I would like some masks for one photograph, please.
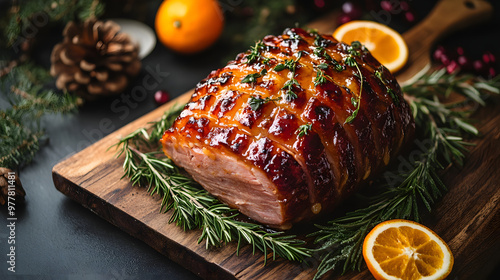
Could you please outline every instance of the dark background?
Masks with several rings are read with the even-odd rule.
[[[18,218],[16,229],[16,278],[43,279],[115,279],[119,280],[132,279],[198,279],[196,275],[186,270],[140,241],[123,232],[80,205],[67,198],[56,190],[53,184],[51,172],[53,166],[63,159],[75,153],[124,125],[153,110],[157,107],[153,99],[154,92],[160,89],[167,90],[173,98],[192,88],[212,70],[222,66],[229,55],[246,50],[229,50],[222,39],[215,46],[200,54],[189,56],[182,56],[174,53],[158,43],[153,52],[143,60],[143,69],[135,84],[139,84],[147,73],[148,67],[161,72],[168,72],[168,77],[161,79],[157,88],[148,92],[148,96],[139,102],[133,101],[132,105],[127,105],[130,113],[111,111],[113,102],[125,106],[121,96],[112,99],[87,104],[80,109],[78,113],[62,117],[58,116],[50,116],[44,119],[44,126],[50,138],[41,149],[32,163],[20,170],[21,179],[27,193],[25,206],[15,210]],[[439,43],[452,48],[462,45],[471,58],[479,58],[482,53],[487,50],[497,54],[500,49],[500,4],[496,1],[491,1],[495,8],[495,14],[492,21],[451,35]],[[38,62],[48,67],[50,54],[53,45],[61,40],[61,29],[57,29],[48,34],[44,44],[37,49]],[[0,226],[0,279],[13,279],[12,274],[7,275],[6,262],[7,245],[6,240],[8,232],[2,222]],[[413,1],[412,5],[418,18],[423,18],[433,6],[433,2]],[[154,15],[160,1],[150,3],[146,23],[153,27]],[[409,26],[394,20],[390,25],[402,33]],[[99,124],[104,119],[111,120],[111,129],[100,129]],[[2,220],[6,222],[7,214],[5,208],[0,208]],[[0,108],[5,106],[5,96],[0,94]],[[499,279],[500,272],[498,268],[490,279]]]

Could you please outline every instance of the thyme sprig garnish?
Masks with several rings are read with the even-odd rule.
[[[152,195],[158,194],[162,199],[160,208],[162,212],[173,211],[168,223],[174,223],[185,230],[200,229],[201,233],[197,243],[205,242],[206,248],[223,245],[230,242],[236,241],[238,254],[242,244],[251,244],[254,255],[256,250],[263,251],[266,263],[268,252],[272,254],[272,260],[278,255],[288,260],[299,261],[309,256],[308,251],[303,245],[304,241],[296,239],[294,235],[285,235],[281,232],[267,232],[260,225],[241,221],[234,219],[238,214],[237,210],[233,209],[222,203],[201,187],[192,179],[183,175],[171,160],[163,155],[156,139],[158,133],[171,126],[180,109],[176,109],[167,112],[159,122],[153,124],[149,132],[146,128],[141,128],[124,137],[115,145],[118,150],[117,157],[124,156],[124,177],[128,177],[133,185],[147,187],[147,191]],[[145,147],[156,150],[152,152],[143,152],[139,150]]]
[[[357,100],[355,97],[351,97],[351,101],[352,105],[356,108],[351,114],[349,117],[347,117],[344,123],[351,123],[356,117],[359,111],[361,103],[363,86],[363,79],[364,79],[358,64],[354,56],[359,56],[360,54],[358,50],[360,46],[359,42],[355,41],[356,42],[352,42],[352,44],[350,48],[348,48],[349,54],[344,60],[345,64],[351,67],[355,67],[357,69],[360,80],[359,94],[358,95]]]
[[[262,41],[257,41],[254,46],[250,47],[251,51],[246,57],[247,61],[246,62],[247,64],[251,64],[259,60],[261,57],[260,51],[263,49],[264,49],[265,45]]]
[[[414,82],[403,87],[403,91],[408,94],[418,133],[421,137],[417,146],[426,148],[420,151],[411,163],[411,171],[397,173],[387,172],[372,186],[378,186],[378,195],[370,197],[364,201],[366,206],[348,213],[342,217],[332,220],[326,225],[318,225],[319,230],[311,234],[319,246],[313,255],[320,260],[315,279],[334,269],[341,265],[344,272],[351,270],[360,270],[362,263],[362,243],[366,235],[376,224],[391,219],[398,218],[420,221],[424,210],[431,211],[432,205],[446,193],[446,188],[437,173],[452,163],[462,164],[469,144],[463,140],[464,135],[478,135],[477,129],[469,123],[468,117],[475,110],[471,104],[484,104],[485,92],[500,93],[500,76],[488,81],[469,76],[459,77],[447,74],[444,69],[422,77]],[[447,98],[452,91],[466,97],[463,101],[448,104],[441,102],[439,98]]]
[[[328,68],[328,66],[326,63],[322,63],[316,66],[317,70],[316,73],[316,77],[314,81],[314,85],[316,86],[324,84],[329,80],[331,80],[333,79],[329,76],[325,74],[325,70],[329,69]]]
[[[286,90],[285,93],[285,100],[289,102],[297,98],[298,98],[298,96],[294,91],[294,87],[296,87],[300,88],[300,84],[299,83],[295,78],[292,78],[286,82],[282,88]]]
[[[399,98],[392,88],[389,87],[389,81],[386,80],[383,75],[384,71],[388,71],[383,65],[379,65],[381,66],[376,70],[375,70],[374,74],[382,83],[386,88],[386,90],[391,98],[394,102],[396,106],[399,106],[400,102]]]
[[[283,70],[288,69],[290,72],[295,73],[298,62],[302,56],[303,51],[299,51],[297,54],[297,58],[295,59],[285,60],[285,62],[281,64],[278,64],[272,69],[278,72]]]
[[[308,135],[309,133],[312,129],[312,124],[306,124],[299,126],[300,127],[296,130],[296,134],[297,132],[299,138],[303,136]]]
[[[339,72],[345,70],[345,67],[339,63],[339,62],[334,59],[327,53],[325,48],[332,42],[324,38],[317,34],[316,35],[315,40],[313,44],[315,47],[313,54],[321,58],[323,58],[328,62],[334,65],[334,69]]]
[[[300,89],[300,84],[295,78],[295,74],[298,63],[298,62],[302,56],[303,52],[299,51],[296,59],[285,60],[284,64],[279,64],[274,67],[273,70],[277,72],[284,71],[282,70],[288,69],[290,72],[292,77],[286,82],[285,83],[281,89],[287,90],[285,92],[285,100],[289,102],[297,98],[298,98],[298,96],[294,91],[295,87]]]
[[[262,98],[261,96],[252,96],[249,98],[249,102],[248,102],[252,110],[256,111],[257,110],[262,106],[267,103],[269,102],[273,102],[281,100],[281,97],[275,98],[273,99],[269,97]]]
[[[267,70],[266,69],[262,69],[260,73],[252,73],[245,76],[241,81],[241,83],[248,83],[252,84],[256,83],[258,78],[262,77],[267,74]]]

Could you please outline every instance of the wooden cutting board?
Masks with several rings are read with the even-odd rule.
[[[127,179],[121,179],[123,158],[115,158],[115,152],[107,149],[122,137],[152,121],[158,120],[164,112],[175,103],[186,103],[193,92],[189,92],[116,131],[89,147],[57,164],[53,169],[53,178],[56,189],[133,236],[143,241],[169,258],[202,277],[208,279],[311,279],[315,272],[314,267],[278,259],[265,265],[262,254],[252,255],[251,246],[243,247],[238,257],[235,253],[236,245],[232,244],[206,251],[204,244],[197,244],[200,231],[185,232],[169,222],[170,214],[159,214],[160,198],[148,196],[145,189],[131,186]],[[476,125],[483,136],[476,140],[463,169],[451,168],[443,176],[445,184],[449,187],[449,191],[439,203],[426,224],[437,232],[449,245],[456,259],[452,277],[481,279],[485,277],[500,261],[498,251],[500,247],[500,190],[499,186],[500,178],[500,127],[500,104],[493,97],[486,107],[481,109],[475,117],[481,121]],[[406,81],[429,64],[429,50],[438,38],[448,33],[488,18],[493,10],[488,3],[478,0],[463,1],[445,0],[439,3],[427,19],[404,35],[410,50],[409,65],[397,76],[400,82]],[[332,18],[325,18],[310,24],[325,33],[333,31]],[[372,279],[367,269],[342,276],[334,274],[339,279]]]

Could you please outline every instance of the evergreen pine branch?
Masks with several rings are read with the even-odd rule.
[[[41,126],[40,121],[44,115],[60,113],[65,114],[76,110],[81,100],[74,95],[68,94],[59,94],[43,86],[51,78],[47,70],[43,68],[28,62],[19,65],[11,69],[8,74],[0,78],[1,91],[10,102],[12,107],[0,111],[0,142],[0,166],[15,168],[30,163],[40,148],[41,139],[45,139],[45,134]]]
[[[11,8],[3,16],[7,18],[5,25],[2,29],[5,31],[7,46],[13,45],[19,38],[23,39],[23,31],[29,29],[37,22],[36,29],[43,28],[43,26],[38,26],[44,16],[46,17],[47,23],[52,22],[61,22],[63,25],[72,20],[84,20],[92,16],[99,17],[104,11],[104,5],[101,1],[95,0],[71,0],[61,4],[55,1],[43,0],[18,0],[13,2]]]
[[[206,247],[219,246],[233,241],[237,242],[237,249],[238,253],[243,244],[251,244],[254,254],[256,249],[262,251],[267,262],[267,251],[272,252],[273,259],[278,255],[289,260],[299,261],[309,256],[308,251],[303,245],[304,241],[296,239],[293,235],[285,235],[281,232],[267,232],[260,225],[241,221],[233,219],[238,215],[238,211],[223,204],[200,186],[193,180],[183,175],[170,159],[164,156],[160,156],[160,151],[144,153],[137,149],[145,145],[150,146],[158,145],[157,140],[159,136],[151,136],[170,127],[175,117],[179,114],[182,107],[178,107],[166,113],[158,123],[154,123],[151,128],[154,133],[150,134],[143,128],[139,129],[120,140],[116,145],[118,149],[117,157],[124,155],[123,167],[125,176],[129,178],[133,185],[145,186],[151,195],[157,194],[161,196],[162,200],[160,209],[165,212],[172,211],[172,215],[169,221],[186,230],[199,229],[202,230],[198,243],[205,241]]]
[[[31,86],[27,89],[36,92],[35,94],[29,93],[19,88],[11,87],[11,91],[21,97],[19,102],[18,102],[12,107],[19,111],[31,111],[26,113],[32,115],[37,119],[43,115],[49,113],[69,113],[75,111],[81,103],[81,100],[76,95],[70,94],[59,94],[52,90],[42,90],[37,86]]]
[[[43,132],[39,130],[33,130],[25,127],[21,124],[23,115],[16,111],[9,110],[5,111],[0,111],[0,166],[5,167],[16,167],[23,164],[29,163],[33,158],[35,154],[39,149],[39,143],[40,139],[43,135]]]
[[[367,206],[348,213],[343,216],[333,220],[324,226],[318,225],[319,230],[311,234],[320,246],[315,250],[321,261],[314,279],[319,278],[328,272],[337,269],[341,264],[343,273],[350,270],[360,270],[363,262],[362,253],[362,243],[367,233],[377,224],[384,221],[397,218],[421,221],[421,214],[425,211],[431,211],[432,207],[447,191],[445,186],[439,177],[437,173],[453,163],[462,164],[469,144],[463,140],[464,136],[469,135],[476,136],[478,132],[476,128],[470,124],[468,118],[475,108],[462,106],[474,104],[485,105],[486,92],[499,93],[500,85],[500,75],[489,81],[469,76],[459,77],[447,74],[445,70],[431,73],[404,87],[403,91],[407,94],[415,121],[418,135],[423,135],[423,140],[427,140],[430,144],[427,150],[421,152],[420,156],[412,163],[412,171],[396,173],[388,172],[384,175],[388,183],[375,182],[374,186],[379,185],[379,194],[368,198],[366,202]],[[446,99],[453,92],[462,95],[467,99],[458,103],[447,104],[440,101]]]
[[[40,30],[50,23],[57,22],[64,24],[72,20],[83,20],[92,16],[99,16],[103,11],[103,6],[99,0],[71,0],[62,5],[57,2],[44,0],[26,1],[12,1],[10,8],[2,12],[0,26],[4,32],[2,42],[4,47],[15,47],[10,51],[2,52],[2,59],[8,60],[0,62],[0,90],[11,103],[11,107],[0,111],[0,134],[0,166],[15,168],[28,163],[33,159],[40,146],[40,140],[45,137],[40,120],[46,114],[62,113],[63,114],[75,111],[82,101],[74,95],[64,93],[60,95],[53,90],[44,86],[52,78],[47,70],[31,62],[27,53]],[[30,29],[29,38],[25,38],[25,33]],[[26,42],[28,46],[20,47],[21,42]],[[21,50],[21,53],[17,53],[16,49]]]

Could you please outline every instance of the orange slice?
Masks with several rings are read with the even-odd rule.
[[[451,271],[454,261],[453,256],[448,246],[438,235],[428,228],[415,222],[399,219],[383,222],[374,227],[366,237],[363,244],[363,255],[369,269],[373,276],[378,280],[385,279],[397,280],[401,279],[406,280],[423,279],[427,280],[444,279]]]
[[[351,21],[340,26],[334,31],[333,36],[338,40],[350,44],[354,41],[358,41],[364,45],[378,61],[394,73],[404,66],[408,59],[408,48],[403,38],[399,33],[385,25],[370,21]]]

